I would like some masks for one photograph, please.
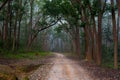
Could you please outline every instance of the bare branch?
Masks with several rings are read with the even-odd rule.
[[[9,0],[6,0],[0,7],[0,12],[1,10],[6,4]]]
[[[31,46],[32,43],[37,36],[39,32],[43,31],[44,30],[49,28],[58,23],[59,20],[61,20],[61,17],[57,19],[58,20],[51,23],[51,24],[46,27],[39,29],[33,36],[31,42],[29,46]]]
[[[38,29],[39,32],[48,28],[56,24],[61,18],[61,17],[56,20],[58,21],[53,22],[49,25],[47,27],[41,28],[39,31]]]

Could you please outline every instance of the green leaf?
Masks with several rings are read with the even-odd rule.
[[[82,22],[80,25],[80,27],[85,27],[86,26],[86,22]]]

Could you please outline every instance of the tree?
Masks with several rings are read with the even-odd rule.
[[[98,19],[98,56],[100,57],[97,57],[98,61],[97,63],[100,65],[102,60],[101,61],[102,57],[101,58],[102,55],[102,17],[105,9],[106,3],[107,0],[105,0],[103,3],[102,0],[98,0],[99,6]]]
[[[79,29],[80,26],[78,22],[79,19],[77,18],[79,17],[77,12],[75,8],[71,3],[70,1],[64,0],[54,0],[50,1],[48,0],[46,3],[45,7],[46,11],[47,14],[53,17],[59,16],[57,17],[61,16],[63,20],[67,22],[70,26],[72,30],[70,30],[74,32],[74,39],[73,37],[75,46],[76,51],[75,51],[77,55],[81,56],[80,55],[80,35],[79,31],[80,27]],[[72,21],[74,22],[71,22]]]
[[[113,30],[114,44],[114,68],[117,69],[118,69],[118,38],[117,29],[115,15],[114,4],[114,0],[111,0],[111,4],[112,10],[111,9],[112,14],[112,18]]]

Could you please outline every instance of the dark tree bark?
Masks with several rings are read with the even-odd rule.
[[[102,54],[101,56],[102,52],[102,21],[103,13],[106,5],[106,1],[108,0],[105,0],[104,4],[102,6],[102,0],[98,0],[99,6],[99,10],[100,10],[98,14],[98,35],[97,33],[98,37],[98,40],[97,38],[98,42],[98,56],[99,54],[98,61],[98,65],[100,65],[102,61]]]
[[[80,54],[80,38],[79,27],[77,26],[75,26],[75,40],[76,50],[76,54],[80,57],[81,57]]]
[[[115,15],[114,4],[114,0],[111,0],[112,14],[112,21],[113,27],[113,31],[114,45],[114,68],[117,69],[118,69],[118,40],[117,29]]]
[[[4,22],[4,30],[3,34],[4,32],[3,36],[3,40],[6,41],[7,40],[8,32],[8,14],[6,14]]]

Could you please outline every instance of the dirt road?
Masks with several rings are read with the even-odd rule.
[[[49,74],[46,79],[47,80],[97,80],[95,79],[94,79],[91,77],[89,75],[86,70],[85,70],[79,65],[77,61],[69,59],[62,54],[57,53],[55,54],[56,56],[54,62],[54,64]]]

